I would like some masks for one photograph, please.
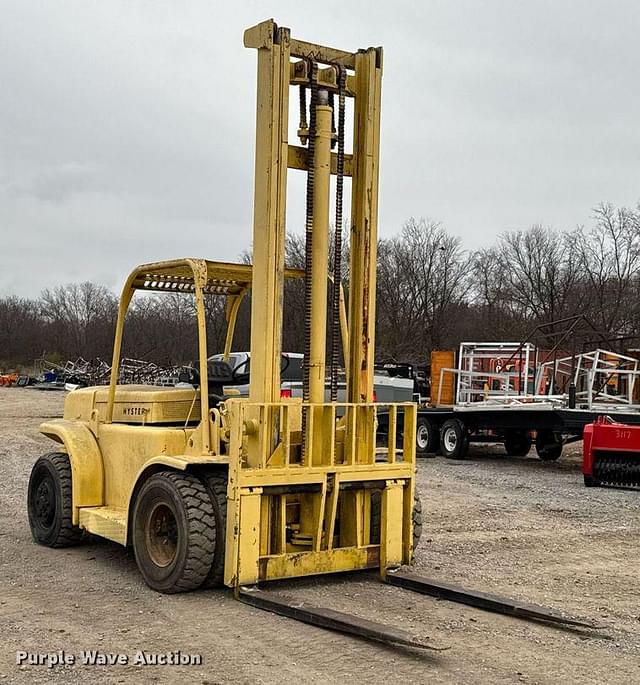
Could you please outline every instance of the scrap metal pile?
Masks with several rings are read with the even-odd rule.
[[[123,358],[121,362],[118,382],[121,384],[144,384],[166,386],[174,386],[179,382],[181,373],[188,370],[190,367],[183,365],[177,365],[161,366],[149,361],[137,360],[129,358]]]
[[[16,374],[10,374],[0,377],[2,385],[32,386],[41,390],[60,390],[108,384],[110,379],[111,365],[99,358],[88,360],[81,358],[60,363],[52,362],[43,357],[34,362],[34,376],[20,376]],[[142,384],[166,386],[174,386],[179,382],[181,373],[190,367],[178,365],[162,366],[149,361],[124,358],[121,363],[118,381],[121,384]]]
[[[69,360],[61,364],[54,363],[43,358],[36,360],[34,365],[39,382],[36,387],[47,384],[51,384],[63,387],[67,383],[80,386],[98,385],[108,383],[110,367],[107,363],[98,358],[87,361],[81,357],[75,360]]]

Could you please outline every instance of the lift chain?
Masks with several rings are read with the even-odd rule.
[[[306,145],[308,140],[309,128],[307,118],[307,110],[306,85],[300,85],[299,90],[299,107],[300,111],[299,118],[299,125],[298,134],[302,145]]]
[[[338,372],[340,357],[339,349],[340,329],[340,289],[342,277],[342,239],[343,205],[344,167],[345,141],[345,99],[346,71],[344,67],[337,65],[338,75],[338,117],[336,187],[334,238],[334,258],[332,300],[331,358],[331,401],[335,402],[338,398]]]
[[[309,402],[309,361],[311,357],[311,330],[312,320],[311,309],[312,281],[311,277],[313,254],[312,246],[314,209],[314,168],[316,121],[316,108],[318,93],[318,87],[317,78],[318,66],[315,61],[309,60],[310,86],[310,95],[307,144],[307,174],[306,197],[305,238],[305,265],[304,322],[304,353],[303,376],[303,402]],[[303,459],[306,454],[306,411],[302,412],[302,447]],[[304,115],[301,111],[301,120],[306,117],[306,98],[301,95],[300,103],[304,108]]]

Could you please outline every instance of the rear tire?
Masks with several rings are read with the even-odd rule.
[[[592,476],[584,474],[584,485],[587,487],[597,487],[600,485],[599,481]]]
[[[434,454],[438,449],[439,443],[439,434],[437,426],[430,420],[423,416],[418,416],[416,428],[416,453],[420,455]]]
[[[193,590],[201,586],[207,577],[213,563],[215,523],[210,497],[202,482],[192,474],[166,471],[151,476],[141,487],[134,505],[133,516],[133,544],[136,561],[146,583],[154,590],[165,593],[175,593]]]
[[[543,461],[555,461],[561,456],[563,448],[563,442],[557,438],[554,432],[549,430],[537,431],[536,442],[536,451],[539,458]]]
[[[203,476],[204,483],[208,491],[213,509],[214,525],[214,554],[212,564],[207,578],[204,583],[204,587],[216,587],[224,584],[224,566],[226,539],[227,503],[228,472],[213,472]]]
[[[524,431],[515,431],[509,431],[505,434],[504,445],[507,455],[517,457],[522,457],[527,455],[531,449],[532,440],[529,434]]]
[[[463,423],[458,419],[449,419],[443,423],[440,432],[440,450],[442,455],[450,459],[461,460],[465,458],[468,452],[469,442],[467,431]]]
[[[84,532],[72,523],[72,477],[69,456],[65,453],[49,453],[39,458],[33,466],[29,480],[27,504],[29,523],[34,541],[41,545],[56,548],[72,546],[79,543]]]

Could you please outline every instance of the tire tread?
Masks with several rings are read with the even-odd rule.
[[[58,478],[61,498],[61,511],[58,515],[60,527],[54,541],[46,545],[52,548],[63,548],[77,545],[83,537],[83,530],[72,523],[72,475],[69,455],[64,452],[51,452],[43,455],[39,458],[34,466],[34,470],[40,461],[46,461],[52,466]]]
[[[215,547],[214,556],[208,576],[204,583],[204,587],[215,587],[223,585],[224,579],[224,564],[226,536],[228,473],[216,471],[207,473],[202,477],[207,489],[214,509],[215,529]]]
[[[173,585],[157,589],[166,594],[172,594],[191,591],[200,587],[207,577],[213,557],[214,545],[213,533],[215,529],[213,510],[208,492],[203,483],[194,474],[171,471],[162,471],[152,475],[148,482],[162,478],[169,482],[182,501],[187,522],[188,531],[187,536],[186,555],[180,576],[174,581]]]

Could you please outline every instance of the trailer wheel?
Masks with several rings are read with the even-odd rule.
[[[555,461],[561,456],[563,448],[563,444],[562,440],[557,438],[556,434],[550,430],[537,431],[536,442],[536,451],[540,459],[544,461]]]
[[[447,458],[460,460],[465,458],[467,454],[469,445],[469,441],[467,432],[463,422],[458,419],[449,419],[443,423],[440,432],[440,450],[443,456]]]
[[[526,431],[522,431],[512,430],[514,431],[509,431],[505,434],[504,445],[507,455],[517,457],[526,456],[530,450],[532,442],[531,436]]]
[[[142,486],[135,501],[133,515],[133,544],[136,561],[144,580],[152,589],[165,593],[175,593],[193,590],[201,586],[210,572],[214,556],[214,540],[215,522],[210,496],[201,481],[192,474],[166,471],[151,476]]]
[[[71,546],[80,542],[83,531],[72,523],[72,480],[69,456],[65,453],[49,453],[39,458],[33,466],[29,481],[27,503],[29,524],[34,541],[41,545],[56,548]]]
[[[426,417],[418,416],[416,428],[416,450],[417,454],[422,455],[431,454],[437,451],[439,444],[439,435],[437,425]]]
[[[215,587],[223,585],[224,579],[224,566],[226,535],[228,472],[213,472],[204,475],[203,480],[208,491],[213,509],[213,515],[215,524],[214,533],[214,553],[213,560],[209,574],[204,584],[205,587]]]
[[[598,480],[593,477],[594,476],[584,474],[584,485],[587,487],[598,487],[600,484]]]

